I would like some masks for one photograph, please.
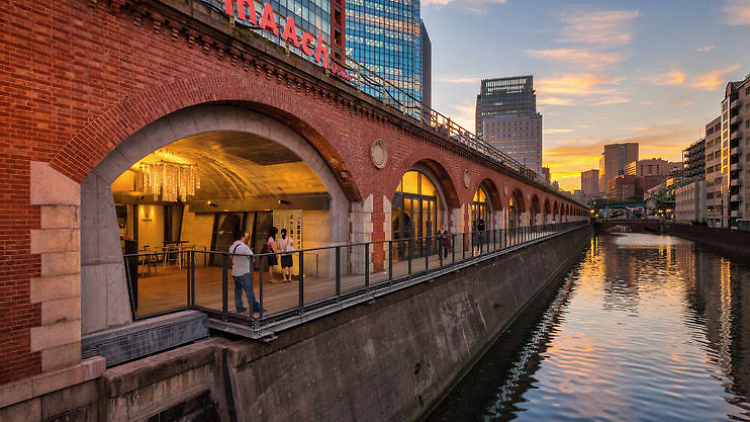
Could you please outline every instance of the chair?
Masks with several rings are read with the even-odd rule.
[[[143,254],[144,261],[143,263],[146,267],[148,275],[150,272],[152,266],[156,275],[157,269],[157,265],[159,262],[159,257],[151,251],[149,245],[144,245],[143,249],[144,255]]]

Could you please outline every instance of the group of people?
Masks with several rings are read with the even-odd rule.
[[[253,251],[251,247],[247,245],[248,233],[238,231],[235,235],[235,240],[229,249],[232,259],[232,274],[235,284],[235,304],[237,313],[242,313],[247,310],[244,306],[242,296],[244,290],[248,303],[252,305],[253,318],[259,318],[262,309],[255,297],[252,278],[253,265],[252,261]],[[269,283],[275,283],[274,274],[274,267],[279,264],[276,253],[281,253],[281,274],[285,283],[292,281],[293,252],[295,252],[294,241],[285,228],[281,228],[280,239],[276,239],[279,231],[275,226],[269,230],[269,235],[261,253],[266,254],[274,254],[267,257],[269,276]]]

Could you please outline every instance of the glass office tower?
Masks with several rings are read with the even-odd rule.
[[[421,111],[414,100],[422,101],[422,45],[420,18],[420,0],[346,0],[346,55],[361,64],[374,73],[387,80],[408,94],[407,96],[395,89],[387,89],[385,102],[397,107],[406,106],[405,111],[417,117]],[[382,99],[383,93],[371,88],[362,89],[369,94]]]

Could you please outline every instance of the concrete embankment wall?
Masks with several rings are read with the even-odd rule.
[[[588,243],[593,229],[586,227],[503,256],[492,259],[376,300],[280,333],[277,339],[268,343],[243,340],[214,339],[174,350],[110,369],[104,374],[106,420],[131,420],[156,416],[162,418],[188,413],[186,420],[321,420],[392,420],[397,421],[418,419],[471,365],[492,341],[534,297],[580,258],[580,252]]]
[[[668,224],[666,231],[668,234],[673,235],[697,242],[705,245],[720,252],[745,258],[750,256],[750,232],[718,228],[678,224]]]

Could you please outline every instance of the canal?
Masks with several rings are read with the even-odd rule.
[[[581,259],[557,289],[553,289],[523,313],[429,417],[429,421],[693,421],[750,420],[750,266],[747,260],[727,258],[681,238],[644,234],[595,236]]]

